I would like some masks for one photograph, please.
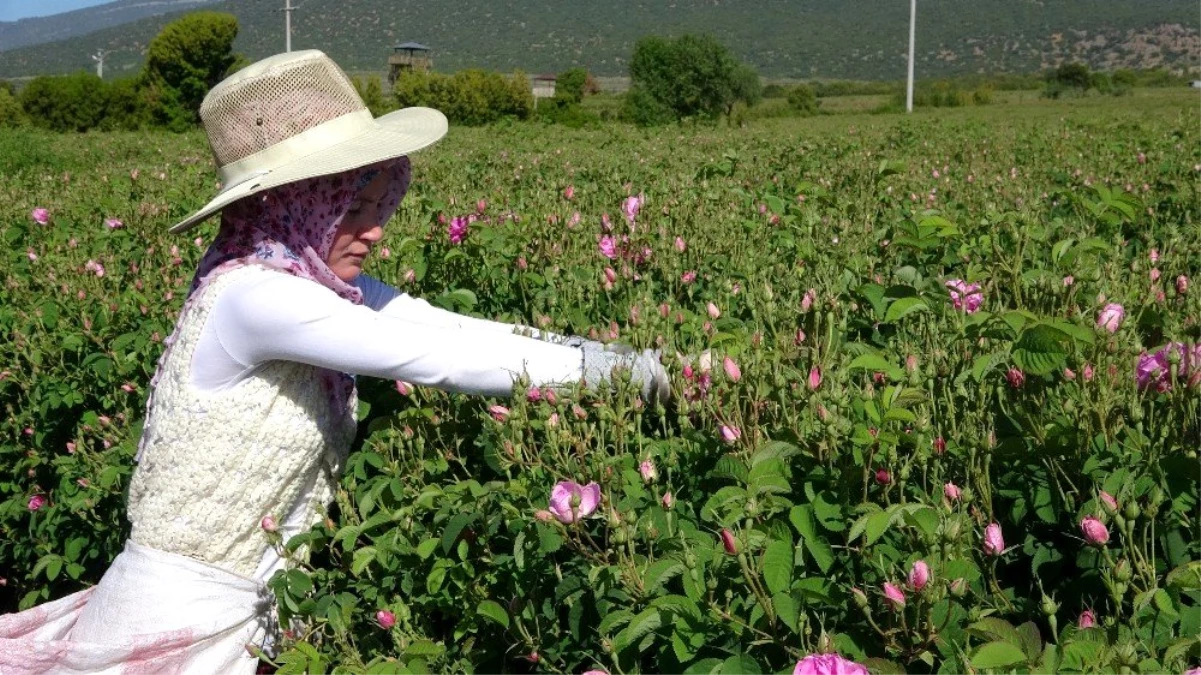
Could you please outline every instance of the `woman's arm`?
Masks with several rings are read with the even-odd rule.
[[[386,312],[350,303],[315,282],[280,274],[258,276],[229,286],[219,297],[209,320],[224,352],[246,368],[272,360],[292,360],[338,371],[406,381],[464,393],[503,396],[510,394],[515,380],[525,374],[534,385],[566,384],[580,381],[584,373],[582,353],[579,349],[512,334],[512,327],[500,331],[499,324],[439,310],[421,301],[400,294],[385,305]],[[401,304],[395,311],[389,308],[400,300]]]
[[[456,313],[434,307],[425,300],[412,297],[379,280],[361,274],[355,281],[355,285],[363,292],[365,305],[385,315],[419,323],[450,328],[507,333],[518,333],[542,340],[575,347],[581,346],[584,339],[566,336],[521,325],[487,320]]]

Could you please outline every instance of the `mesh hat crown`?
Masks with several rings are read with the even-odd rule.
[[[223,187],[216,198],[170,230],[181,233],[237,200],[267,189],[307,178],[338,173],[415,152],[439,140],[448,131],[445,115],[430,108],[411,107],[374,119],[345,73],[321,51],[307,50],[273,56],[257,62],[223,80],[210,91],[201,105],[200,114]]]

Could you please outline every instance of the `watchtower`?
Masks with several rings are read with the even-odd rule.
[[[409,71],[429,71],[432,67],[432,61],[428,55],[430,51],[429,47],[413,42],[406,42],[393,47],[393,54],[388,58],[389,68],[389,83],[394,85],[401,73]]]

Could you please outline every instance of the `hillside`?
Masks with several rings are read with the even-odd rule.
[[[0,51],[63,40],[87,34],[105,28],[131,23],[148,17],[190,10],[215,2],[215,0],[119,0],[99,6],[43,17],[30,18],[9,22],[0,22]]]
[[[871,0],[633,0],[575,3],[552,0],[427,0],[421,4],[395,0],[294,0],[299,7],[293,17],[293,48],[322,48],[351,71],[381,71],[391,44],[413,39],[431,46],[436,68],[444,72],[471,67],[553,73],[581,65],[598,75],[623,75],[635,41],[644,34],[713,33],[766,76],[895,79],[904,77],[907,38],[908,2]],[[1181,68],[1197,64],[1201,46],[1194,0],[1010,0],[983,3],[975,0],[923,0],[919,4],[918,73],[925,77],[987,72],[1030,72],[1068,60],[1084,60],[1095,68],[1167,66]],[[91,68],[88,55],[101,48],[113,50],[105,72],[114,76],[136,72],[147,44],[171,15],[145,18],[65,40],[0,52],[0,78]],[[204,7],[236,14],[242,28],[235,48],[255,59],[283,49],[281,1],[222,0]]]

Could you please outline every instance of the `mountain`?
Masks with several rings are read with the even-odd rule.
[[[207,4],[213,4],[217,0],[118,0],[100,6],[42,17],[31,18],[10,22],[0,22],[0,51],[64,40],[106,28],[126,24],[150,17],[196,9]]]
[[[504,71],[557,72],[580,65],[599,75],[624,75],[636,39],[648,34],[712,33],[766,77],[896,79],[904,78],[909,6],[904,0],[430,0],[419,3],[400,0],[293,0],[293,49],[320,48],[351,72],[382,72],[392,44],[413,40],[430,46],[436,70],[448,72],[473,66]],[[922,0],[918,4],[917,70],[920,77],[1035,71],[1069,60],[1085,61],[1095,68],[1196,66],[1201,49],[1196,0]],[[140,66],[147,43],[177,13],[147,17],[58,41],[0,51],[0,77],[11,78],[92,68],[89,55],[100,49],[112,50],[106,63],[106,75],[134,74]],[[284,50],[283,21],[281,0],[175,0],[237,15],[241,28],[235,49],[254,59]],[[151,4],[145,0],[121,0],[111,5],[72,13],[80,26],[91,25],[91,12]]]

